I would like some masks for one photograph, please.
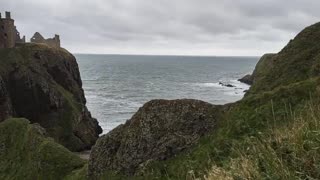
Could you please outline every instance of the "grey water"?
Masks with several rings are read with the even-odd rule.
[[[103,129],[103,133],[106,133],[127,120],[145,103],[153,99],[180,99],[185,98],[202,100],[214,104],[223,104],[239,100],[244,96],[244,91],[250,87],[237,81],[240,77],[252,72],[259,58],[257,57],[218,57],[188,56],[151,56],[129,55],[93,55],[77,54],[76,56],[79,66],[88,107],[91,112],[93,117],[97,118]],[[232,87],[222,86],[219,82],[236,86]]]

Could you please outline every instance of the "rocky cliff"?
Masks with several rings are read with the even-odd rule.
[[[0,49],[0,122],[9,117],[24,117],[28,119],[33,123],[38,123],[45,128],[49,135],[64,146],[73,151],[79,151],[91,147],[95,142],[102,131],[96,119],[92,118],[90,113],[87,109],[81,80],[77,63],[74,57],[64,49],[51,48],[45,45],[35,44],[24,44],[18,47],[7,49]]]

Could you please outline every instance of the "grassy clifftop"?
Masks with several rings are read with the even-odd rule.
[[[82,168],[85,164],[85,162],[62,146],[54,142],[53,139],[46,137],[46,131],[38,125],[31,125],[29,121],[25,119],[8,119],[1,123],[0,124],[0,179],[62,179],[76,170]]]
[[[320,23],[318,23],[313,25],[306,28],[301,32],[292,40],[288,44],[286,47],[281,50],[278,54],[270,55],[266,57],[267,61],[264,61],[264,57],[258,64],[255,72],[258,78],[253,84],[252,88],[250,89],[250,93],[259,93],[265,91],[269,91],[275,88],[297,82],[309,79],[309,78],[316,77],[320,75],[320,43],[319,45],[320,37]]]

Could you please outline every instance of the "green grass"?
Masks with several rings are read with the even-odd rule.
[[[24,119],[8,119],[1,123],[0,124],[0,179],[61,179],[67,176],[71,173],[84,167],[86,162],[78,157],[62,146],[54,142],[53,139],[45,137],[42,133],[42,128],[38,127],[35,125],[30,125],[28,120]]]
[[[293,39],[282,51],[268,59],[270,63],[262,62],[260,66],[258,62],[257,68],[258,72],[259,80],[255,82],[249,92],[258,94],[264,91],[269,91],[275,88],[286,85],[306,80],[310,78],[316,77],[320,75],[320,44],[318,43],[320,40],[320,23],[318,23],[313,25],[306,28]]]
[[[251,136],[246,138],[240,143],[235,144],[232,150],[233,156],[229,158],[227,163],[222,166],[213,165],[212,169],[208,171],[207,179],[264,179],[320,179],[320,111],[319,101],[310,100],[300,109],[298,113],[288,111],[287,121],[291,123],[281,126],[275,126],[271,125],[263,132],[256,136]]]

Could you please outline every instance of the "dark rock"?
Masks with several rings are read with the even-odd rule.
[[[6,99],[0,102],[0,121],[6,120],[6,116],[19,117],[24,117],[28,119],[33,123],[38,123],[45,128],[49,136],[53,137],[56,141],[73,151],[78,151],[90,148],[95,142],[102,131],[96,119],[92,118],[90,113],[87,109],[79,71],[77,62],[73,55],[63,49],[49,48],[48,46],[37,44],[27,44],[14,48],[0,50],[0,75],[3,79],[0,83],[0,99]],[[3,106],[1,102],[6,102]]]
[[[221,111],[220,106],[215,106],[205,102],[197,100],[186,100],[153,100],[147,103],[129,120],[123,125],[119,126],[109,133],[101,137],[93,148],[91,154],[89,164],[89,175],[94,178],[107,170],[120,171],[126,174],[134,174],[138,167],[144,163],[154,160],[165,160],[190,147],[196,143],[200,137],[215,129],[216,121],[219,117]]]
[[[9,118],[12,114],[12,106],[11,101],[8,94],[5,83],[4,82],[1,76],[0,77],[0,121]]]
[[[219,81],[219,85],[227,87],[237,87],[231,84],[227,84],[220,82]]]
[[[253,81],[253,76],[251,75],[246,75],[240,79],[237,80],[239,81],[246,84],[251,85],[252,85]]]

